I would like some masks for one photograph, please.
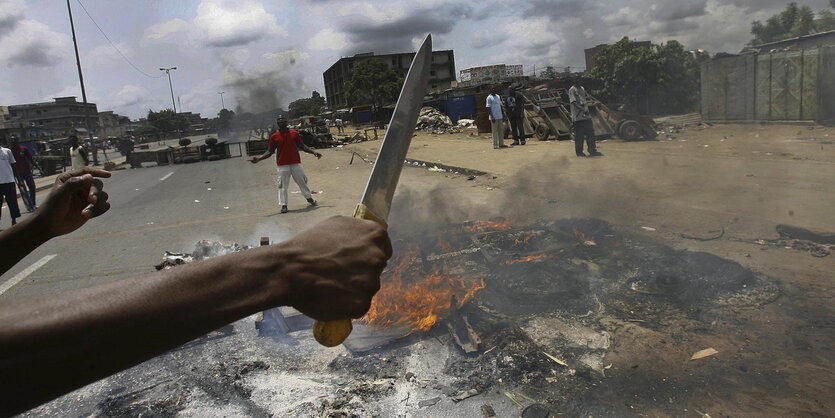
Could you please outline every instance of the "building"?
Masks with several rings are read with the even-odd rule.
[[[97,107],[95,103],[87,103],[86,111],[83,103],[77,101],[74,96],[56,98],[51,102],[14,105],[8,106],[8,119],[5,123],[8,129],[14,129],[21,140],[33,139],[37,138],[48,139],[67,136],[74,133],[87,135],[85,116],[89,114],[91,127],[95,133],[99,126],[99,121]]]
[[[323,73],[326,99],[330,110],[345,109],[348,105],[344,87],[345,83],[351,79],[353,66],[360,60],[371,58],[379,59],[386,63],[389,68],[397,72],[398,76],[405,78],[411,65],[415,52],[378,55],[372,53],[358,54],[352,57],[341,58]],[[427,93],[440,91],[450,88],[455,79],[455,66],[453,50],[432,51],[432,60],[429,84]]]
[[[99,128],[96,134],[101,138],[122,137],[127,134],[127,127],[130,123],[130,118],[116,114],[112,111],[104,111],[98,113]]]
[[[590,70],[594,67],[595,63],[595,58],[602,50],[611,45],[607,44],[600,44],[594,47],[584,50],[585,55],[586,71]],[[636,41],[634,42],[637,46],[642,47],[651,48],[652,44],[650,41]]]
[[[807,49],[814,49],[825,46],[831,46],[835,45],[835,31],[829,31],[778,41],[759,45],[747,46],[742,50],[742,53],[748,53],[752,52],[759,53],[768,52],[778,50],[793,50],[797,51]]]
[[[469,68],[460,71],[460,81],[462,85],[475,84],[481,84],[495,82],[501,82],[514,77],[523,77],[523,65],[513,65],[499,64],[494,65]]]

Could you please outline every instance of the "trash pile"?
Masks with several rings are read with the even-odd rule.
[[[696,113],[691,114],[677,115],[664,117],[655,119],[657,133],[659,136],[663,136],[670,140],[676,139],[676,134],[678,134],[690,127],[700,127],[704,128],[711,125],[703,120],[700,114]]]
[[[452,123],[451,119],[445,114],[432,107],[423,107],[420,112],[420,115],[415,129],[434,133],[432,134],[461,133],[460,129]]]
[[[163,258],[163,262],[154,266],[157,271],[162,270],[167,270],[175,266],[189,263],[215,257],[226,255],[232,253],[246,250],[252,247],[246,245],[242,246],[236,243],[231,245],[226,245],[215,241],[201,240],[196,243],[193,253],[180,253],[165,251]]]

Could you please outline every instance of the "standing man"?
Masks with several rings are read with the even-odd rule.
[[[16,175],[14,167],[16,161],[11,150],[0,145],[0,206],[4,197],[7,202],[11,218],[11,225],[15,225],[17,218],[21,216],[17,200],[16,187]]]
[[[571,87],[568,92],[574,129],[575,154],[579,157],[587,157],[583,150],[583,143],[586,142],[589,156],[603,156],[596,149],[594,129],[587,101],[588,96],[585,90],[582,86],[578,86],[577,80],[573,78]]]
[[[335,124],[338,130],[338,133],[344,133],[344,127],[343,122],[341,118],[337,118],[335,121]]]
[[[36,189],[32,171],[32,166],[37,167],[36,163],[33,159],[31,152],[27,147],[19,145],[18,139],[14,135],[11,139],[11,147],[10,149],[16,161],[15,167],[18,176],[26,185],[28,192],[30,205],[29,206],[30,212],[37,208],[35,199]]]
[[[263,154],[250,160],[254,164],[268,158],[275,153],[279,177],[279,204],[281,208],[281,213],[288,213],[287,205],[289,180],[291,176],[299,187],[303,195],[311,206],[317,206],[317,202],[313,199],[312,194],[307,185],[307,178],[302,167],[299,149],[320,159],[322,154],[307,147],[303,142],[298,132],[288,128],[286,117],[280,116],[277,120],[278,130],[270,136],[268,151]]]
[[[508,118],[510,122],[512,137],[513,135],[513,141],[512,145],[525,145],[526,142],[523,119],[525,100],[524,96],[516,91],[515,88],[510,88],[509,95],[506,100],[506,105],[508,112]]]
[[[81,146],[79,144],[77,136],[73,134],[69,136],[69,144],[70,146],[69,151],[71,166],[71,170],[78,170],[88,165],[89,165],[89,161],[87,151]]]
[[[499,95],[499,89],[497,85],[491,88],[491,93],[486,100],[486,107],[488,108],[491,125],[493,144],[493,149],[508,148],[508,146],[503,143],[504,137],[504,133],[502,121],[503,120],[502,101]]]

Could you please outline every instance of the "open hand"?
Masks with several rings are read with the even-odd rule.
[[[33,216],[44,228],[44,232],[51,236],[63,235],[74,231],[83,225],[90,219],[98,216],[109,210],[108,195],[103,189],[103,183],[99,178],[111,178],[111,172],[91,167],[83,167],[83,168],[62,174],[58,176],[48,197]]]

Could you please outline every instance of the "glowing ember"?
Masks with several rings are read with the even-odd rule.
[[[538,260],[550,258],[554,258],[554,255],[546,254],[541,255],[529,256],[518,259],[511,260],[507,260],[501,263],[504,265],[507,265],[533,261]]]
[[[532,238],[539,234],[535,233],[537,232],[532,232],[528,234],[523,238],[521,239],[517,239],[513,240],[515,241],[513,246],[515,247],[519,245],[526,244],[528,244]]]
[[[502,231],[506,230],[512,227],[513,225],[512,221],[501,218],[497,218],[497,219],[485,221],[480,221],[469,227],[464,230],[467,232],[478,232],[487,229],[492,229]]]
[[[415,248],[403,253],[395,267],[381,277],[382,288],[373,299],[371,309],[360,321],[380,327],[388,327],[408,325],[415,330],[426,331],[433,327],[441,316],[450,308],[451,298],[455,294],[460,308],[486,286],[484,280],[439,274],[437,270],[425,277],[409,278],[409,267],[416,261],[419,250]]]
[[[573,229],[574,236],[584,245],[589,246],[596,246],[597,244],[595,240],[585,235],[583,232],[576,229]]]

